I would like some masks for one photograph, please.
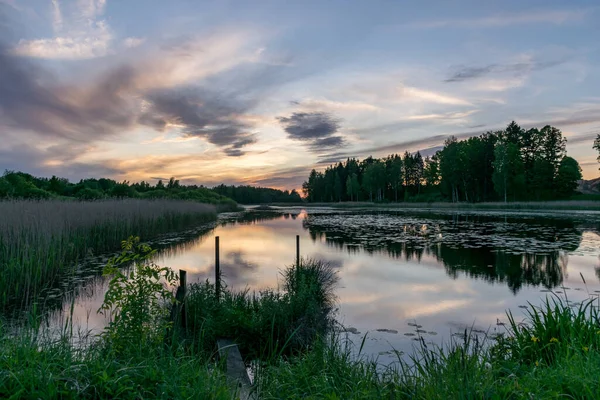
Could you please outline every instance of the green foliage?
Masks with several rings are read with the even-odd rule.
[[[186,305],[188,334],[194,343],[200,343],[200,347],[210,354],[218,337],[229,337],[239,344],[242,354],[250,360],[258,358],[264,360],[273,358],[283,354],[297,353],[311,347],[315,342],[316,338],[326,333],[332,322],[333,305],[335,301],[333,290],[337,280],[337,276],[328,264],[312,260],[304,260],[300,267],[292,266],[283,271],[284,287],[283,292],[267,290],[251,294],[247,290],[237,293],[224,290],[217,302],[214,285],[207,282],[191,285],[188,291]]]
[[[167,287],[175,285],[177,281],[174,271],[169,268],[158,266],[150,260],[155,253],[148,245],[140,243],[140,238],[132,236],[122,243],[122,253],[109,261],[104,270],[103,274],[111,278],[104,300],[99,312],[111,316],[111,321],[104,333],[104,337],[117,352],[140,350],[149,343],[157,345],[163,341],[169,323],[167,317],[167,306],[175,304],[175,298],[172,291]]]
[[[98,200],[108,198],[124,199],[129,198],[160,199],[187,200],[216,205],[221,211],[233,211],[237,209],[237,202],[221,194],[219,189],[212,190],[207,188],[195,185],[186,186],[182,185],[175,178],[171,178],[166,187],[160,180],[155,187],[144,181],[131,184],[127,181],[119,182],[105,178],[97,179],[84,179],[76,184],[71,183],[66,179],[54,176],[50,179],[44,178],[37,178],[21,172],[6,171],[0,179],[0,199],[30,199],[34,200],[49,199],[58,196],[65,198],[72,198],[83,201]],[[296,191],[292,193],[281,192],[282,198],[293,198],[295,202],[301,200]],[[259,189],[263,191],[269,191],[280,192],[273,189]]]
[[[85,188],[81,190],[75,195],[76,199],[89,201],[94,200],[99,200],[105,197],[103,193],[100,190],[88,188]]]
[[[568,198],[574,194],[578,186],[578,181],[582,179],[582,171],[577,161],[571,157],[565,156],[561,161],[558,170],[556,180],[556,189],[560,196],[564,198]]]
[[[527,312],[527,320],[525,324],[517,323],[512,313],[508,312],[508,316],[510,324],[508,336],[499,339],[498,343],[493,349],[495,354],[512,361],[530,365],[539,364],[549,365],[574,355],[591,351],[600,352],[600,320],[597,306],[598,300],[592,300],[584,301],[576,307],[569,306],[561,299],[553,298],[551,302],[548,298],[541,307],[530,306]]]
[[[17,336],[0,335],[0,399],[59,399],[63,400],[96,399],[200,399],[230,400],[235,397],[224,376],[219,370],[205,360],[188,355],[179,349],[165,350],[161,347],[144,347],[144,352],[136,357],[115,357],[115,353],[105,347],[92,345],[84,348],[74,348],[65,340],[41,339],[29,331],[20,331]]]
[[[367,200],[382,202],[403,200],[408,202],[421,201],[416,199],[431,199],[458,202],[477,202],[533,200],[549,200],[569,197],[578,181],[575,164],[566,155],[566,140],[559,129],[548,125],[541,128],[523,129],[513,121],[503,131],[489,132],[460,141],[453,137],[446,140],[443,147],[432,156],[424,159],[419,152],[413,153],[405,152],[402,157],[396,154],[380,159],[369,157],[361,161],[353,159],[327,167],[324,172],[312,171],[302,187],[308,202],[355,201]],[[355,173],[363,191],[355,193],[352,180]],[[340,185],[336,185],[338,177],[344,190],[340,191]],[[600,137],[596,148],[600,149]]]
[[[309,353],[276,362],[259,369],[257,374],[258,394],[263,399],[298,398],[333,399],[449,399],[584,398],[596,398],[600,390],[600,382],[597,377],[600,373],[600,328],[595,304],[587,303],[573,310],[562,301],[548,301],[542,308],[531,310],[526,324],[515,323],[513,316],[507,334],[492,342],[481,341],[466,330],[462,340],[454,340],[446,347],[428,346],[421,340],[421,345],[409,360],[398,355],[398,363],[386,369],[377,366],[376,360],[361,357],[361,350],[335,336],[330,343],[321,342]]]
[[[269,188],[246,186],[233,186],[219,185],[212,189],[214,192],[232,199],[241,204],[254,204],[277,203],[298,203],[302,201],[300,196],[295,189],[290,191],[286,190],[281,190]]]
[[[495,161],[493,162],[494,172],[492,178],[495,189],[505,202],[509,200],[514,201],[519,200],[519,196],[523,193],[525,186],[525,177],[523,171],[523,164],[520,157],[519,150],[515,144],[509,143],[498,142],[495,147],[494,153]]]

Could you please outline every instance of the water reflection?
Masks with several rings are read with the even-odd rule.
[[[598,226],[598,218],[577,218],[564,219],[517,216],[438,214],[411,212],[340,211],[329,209],[284,209],[277,211],[252,211],[222,215],[216,224],[189,235],[167,236],[153,245],[159,247],[157,264],[188,271],[188,282],[214,280],[214,236],[220,236],[222,273],[225,282],[232,290],[277,288],[281,269],[295,260],[295,235],[300,235],[302,255],[327,261],[338,270],[341,280],[339,289],[340,321],[364,333],[370,331],[365,350],[371,354],[388,351],[390,342],[399,350],[410,351],[412,337],[404,335],[415,331],[406,323],[418,321],[441,344],[452,333],[474,325],[481,330],[496,329],[496,318],[503,318],[506,308],[520,313],[520,305],[539,302],[543,287],[571,286],[569,298],[575,300],[574,294],[584,296],[600,288],[596,279],[600,237],[591,231]],[[93,276],[79,285],[74,298],[74,316],[85,326],[101,330],[106,321],[95,313],[102,302],[107,282],[102,278]],[[587,279],[587,287],[581,282],[580,273]],[[71,305],[63,303],[63,310],[68,313]]]
[[[325,241],[328,245],[349,253],[364,251],[370,254],[381,253],[394,258],[420,262],[424,255],[433,257],[443,265],[448,275],[454,279],[463,274],[471,278],[506,284],[515,295],[524,285],[543,286],[552,289],[563,282],[569,258],[565,252],[576,250],[581,245],[582,229],[573,220],[537,219],[533,222],[514,217],[500,219],[487,216],[435,215],[429,214],[425,217],[410,216],[391,213],[374,213],[360,216],[347,215],[311,214],[303,222],[304,228],[308,230],[313,241]]]

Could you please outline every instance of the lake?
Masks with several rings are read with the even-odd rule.
[[[338,272],[340,280],[337,292],[339,300],[338,320],[346,327],[350,338],[358,344],[367,333],[364,351],[384,364],[394,361],[396,356],[392,349],[410,353],[419,335],[428,343],[442,344],[470,329],[481,335],[503,333],[508,308],[520,319],[529,303],[539,304],[552,292],[575,304],[600,293],[600,212],[562,212],[446,211],[381,209],[281,208],[274,211],[249,211],[221,215],[217,223],[180,235],[166,237],[154,244],[161,249],[156,261],[160,265],[188,271],[188,282],[214,280],[214,236],[220,236],[220,261],[224,282],[233,290],[275,288],[280,283],[280,269],[294,262],[296,235],[300,235],[301,256],[328,261]],[[82,267],[75,294],[63,302],[62,311],[53,313],[52,324],[60,326],[73,309],[74,324],[83,331],[99,332],[105,325],[107,320],[96,312],[102,303],[108,281]],[[106,259],[105,255],[91,263],[97,270]]]

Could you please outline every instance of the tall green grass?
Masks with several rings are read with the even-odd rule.
[[[77,349],[72,347],[67,338],[51,339],[32,335],[26,331],[20,331],[13,335],[0,334],[0,398],[5,399],[187,399],[210,399],[229,400],[234,398],[235,389],[228,386],[223,373],[210,362],[185,352],[183,348],[146,347],[143,356],[118,357],[106,343],[91,345]]]
[[[191,285],[186,299],[187,337],[197,344],[206,352],[211,353],[218,338],[231,338],[238,344],[243,355],[247,360],[260,359],[264,360],[283,355],[300,353],[310,348],[320,336],[324,336],[333,323],[333,312],[336,299],[334,291],[338,278],[330,265],[316,260],[303,260],[300,267],[293,265],[282,271],[283,283],[283,291],[265,290],[258,293],[251,293],[247,290],[235,293],[225,289],[217,301],[214,284],[208,282]]]
[[[189,201],[109,200],[93,202],[34,201],[10,201],[0,202],[0,268],[0,311],[28,305],[41,289],[57,284],[61,278],[77,261],[89,255],[119,249],[122,239],[134,234],[146,241],[162,234],[196,226],[216,219],[216,209],[212,206]]]
[[[261,399],[301,398],[330,399],[535,399],[557,398],[594,399],[600,395],[600,351],[599,347],[600,333],[596,299],[574,307],[562,299],[547,300],[541,307],[530,307],[525,321],[519,323],[508,313],[511,321],[505,334],[497,339],[479,339],[466,331],[463,340],[456,340],[443,347],[428,346],[422,341],[413,355],[407,358],[399,356],[397,364],[384,368],[377,365],[376,359],[361,356],[361,350],[335,336],[328,342],[321,342],[312,352],[261,367],[257,374],[257,391]]]
[[[165,318],[168,312],[146,304],[159,305],[167,287],[162,279],[170,272],[151,263],[151,249],[132,239],[124,242],[123,253],[111,261],[107,270],[113,277],[103,308],[116,313],[110,329],[98,341],[78,347],[72,347],[68,336],[53,339],[39,334],[39,329],[10,331],[0,322],[0,398],[81,398],[85,399],[132,398],[198,398],[215,399],[236,398],[235,388],[229,386],[221,370],[223,362],[215,361],[217,338],[226,337],[238,342],[247,361],[256,360],[254,392],[260,399],[535,399],[558,398],[593,399],[600,393],[600,341],[599,299],[594,299],[577,305],[553,296],[539,307],[529,306],[524,321],[518,322],[510,312],[506,333],[497,338],[481,338],[468,333],[444,346],[431,346],[421,340],[413,355],[407,358],[398,353],[398,362],[385,368],[376,359],[362,354],[367,335],[360,344],[353,344],[330,330],[335,302],[334,289],[338,279],[330,266],[318,261],[303,260],[300,266],[291,266],[284,270],[282,289],[257,293],[224,291],[219,302],[211,283],[191,285],[185,305],[187,325],[175,330]],[[135,270],[126,274],[114,269],[132,259]],[[165,307],[173,304],[174,296],[168,296]],[[140,333],[138,320],[145,328]]]

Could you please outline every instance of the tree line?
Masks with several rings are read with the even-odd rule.
[[[227,186],[222,184],[213,188],[214,192],[232,199],[241,204],[254,204],[277,203],[299,203],[303,201],[299,193],[294,189],[290,191],[288,190],[280,190],[271,188],[257,187],[244,185],[242,186]]]
[[[0,199],[35,199],[72,198],[80,200],[97,200],[109,198],[173,199],[193,200],[205,203],[227,206],[232,208],[236,206],[236,202],[244,204],[274,202],[297,202],[302,200],[299,195],[294,189],[290,192],[267,188],[259,188],[248,186],[229,186],[221,185],[211,189],[201,185],[183,185],[176,178],[171,178],[167,181],[160,180],[154,185],[144,181],[133,183],[128,181],[118,182],[114,180],[105,178],[95,179],[83,179],[76,183],[72,183],[67,179],[54,176],[50,178],[38,177],[22,172],[6,171],[0,178]]]
[[[324,172],[312,170],[302,189],[306,199],[311,202],[361,201],[443,201],[462,202],[548,200],[568,198],[574,194],[582,175],[578,161],[566,155],[566,140],[559,129],[548,125],[541,128],[524,129],[513,121],[504,130],[486,133],[460,141],[453,136],[446,140],[441,150],[430,156],[424,158],[420,152],[389,155],[384,158],[369,157],[361,161],[354,158],[327,167]],[[600,138],[597,143],[600,152]]]

